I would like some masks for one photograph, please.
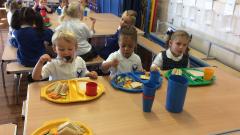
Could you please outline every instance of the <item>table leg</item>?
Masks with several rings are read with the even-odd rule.
[[[6,88],[5,81],[4,68],[4,61],[1,61],[1,65],[2,79],[3,87]]]

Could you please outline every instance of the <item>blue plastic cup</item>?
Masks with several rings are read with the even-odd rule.
[[[159,84],[160,82],[160,72],[158,71],[151,71],[150,74],[150,80],[148,80],[152,83],[154,83]]]
[[[154,96],[145,96],[143,93],[143,111],[146,112],[151,112],[152,106],[154,100]]]
[[[144,85],[143,90],[143,94],[146,96],[155,96],[156,89],[156,85],[151,83],[147,83],[145,84]]]
[[[84,16],[88,16],[88,11],[86,10],[84,10]]]
[[[188,85],[188,81],[185,77],[177,75],[171,75],[168,80],[167,96],[166,99],[166,109],[170,112],[177,113],[182,112],[186,95]]]

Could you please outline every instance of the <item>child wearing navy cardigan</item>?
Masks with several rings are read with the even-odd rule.
[[[45,29],[43,25],[43,18],[31,8],[27,7],[24,7],[19,10],[15,11],[12,17],[11,23],[11,27],[14,29],[13,32],[14,37],[10,40],[14,40],[16,42],[12,42],[14,47],[18,48],[17,53],[17,58],[18,62],[25,66],[30,67],[34,67],[41,55],[42,55],[46,52],[45,47],[45,45],[51,45],[51,38],[53,34],[53,31],[49,29]]]
[[[103,48],[98,52],[100,56],[104,59],[107,59],[110,54],[118,50],[119,48],[118,41],[119,35],[119,31],[121,27],[129,25],[134,25],[136,21],[136,19],[137,13],[135,11],[131,10],[126,10],[122,15],[119,28],[117,29],[116,33],[112,36],[105,39],[105,47]]]

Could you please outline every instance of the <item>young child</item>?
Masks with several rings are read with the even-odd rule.
[[[52,13],[53,10],[47,5],[47,0],[35,0],[34,3],[33,9],[37,12],[40,12],[40,10],[44,10],[48,13]]]
[[[35,67],[33,71],[32,78],[35,80],[40,80],[45,79],[49,77],[49,80],[56,80],[69,79],[79,77],[85,77],[83,76],[89,77],[93,79],[97,79],[97,74],[95,71],[89,72],[86,67],[85,61],[80,57],[75,55],[77,47],[77,41],[75,36],[73,32],[67,31],[56,31],[53,36],[52,39],[53,46],[54,50],[57,54],[57,58],[52,60],[50,56],[46,54],[42,55]],[[45,61],[46,63],[48,60],[48,63],[44,65]]]
[[[114,35],[110,37],[105,39],[105,47],[103,48],[99,51],[99,55],[104,59],[107,59],[110,54],[118,50],[119,48],[118,42],[119,32],[120,28],[127,25],[131,25],[133,26],[135,25],[137,13],[135,11],[131,10],[126,10],[122,15],[119,28],[117,30],[115,34]]]
[[[58,8],[56,9],[58,14],[59,14],[60,16],[63,11],[63,9],[64,7],[69,5],[69,1],[67,0],[60,0],[60,4]]]
[[[23,65],[29,67],[34,67],[41,55],[45,54],[45,45],[51,45],[51,38],[53,34],[53,31],[49,29],[44,29],[43,24],[43,20],[41,16],[37,13],[35,13],[33,9],[28,7],[24,7],[19,10],[15,11],[12,17],[11,26],[14,30],[13,32],[14,38],[13,36],[11,40],[12,42],[14,47],[18,48],[17,52],[17,56],[18,62],[19,62]]]
[[[5,6],[7,14],[7,19],[9,26],[9,35],[13,36],[12,35],[12,29],[10,25],[12,17],[12,15],[16,10],[21,8],[22,6],[22,2],[19,0],[7,0],[7,2],[5,2]]]
[[[97,19],[92,18],[92,25],[90,30],[87,25],[84,23],[80,21],[80,16],[82,15],[80,12],[80,4],[77,2],[73,2],[69,4],[69,6],[64,7],[64,11],[62,17],[61,16],[62,24],[55,29],[57,30],[61,30],[66,29],[71,31],[76,35],[77,39],[78,46],[76,54],[86,61],[88,61],[97,56],[95,50],[92,45],[88,42],[88,38],[91,38],[94,33],[94,27],[96,20]]]
[[[189,67],[189,56],[187,50],[189,44],[191,40],[191,36],[186,32],[182,30],[176,30],[173,34],[172,32],[169,42],[169,49],[168,49],[165,51],[159,53],[154,60],[151,66],[151,70],[157,71],[159,67],[162,70],[167,70],[175,68],[184,68]]]
[[[119,34],[119,43],[118,43],[120,48],[119,50],[111,54],[110,55],[107,59],[107,60],[103,62],[102,67],[103,72],[106,72],[110,70],[110,76],[113,77],[117,74],[125,72],[138,71],[136,70],[141,71],[143,70],[140,57],[136,54],[134,52],[134,48],[136,47],[137,43],[137,33],[136,29],[132,26],[128,25],[130,26],[124,26],[120,29]]]

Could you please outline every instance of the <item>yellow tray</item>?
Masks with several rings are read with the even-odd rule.
[[[46,94],[46,90],[50,87],[56,83],[60,81],[55,82],[50,84],[46,86],[41,88],[41,97],[42,97],[50,101],[57,103],[67,103],[76,102],[87,101],[95,99],[101,96],[104,92],[104,88],[103,84],[95,82],[98,84],[97,89],[97,95],[95,96],[88,96],[85,94],[86,88],[86,83],[89,82],[93,82],[95,81],[86,80],[88,79],[83,79],[79,78],[79,79],[66,80],[62,80],[59,82],[64,83],[68,83],[69,89],[69,91],[65,99],[62,98],[58,99],[53,99],[47,96],[49,95]]]
[[[57,131],[58,126],[63,123],[69,121],[70,121],[70,120],[66,118],[67,119],[61,119],[49,121],[43,124],[44,125],[34,131],[31,135],[43,135],[50,130],[52,131],[50,132],[56,133]],[[80,122],[76,121],[72,122],[80,126],[86,130],[86,133],[83,135],[93,135],[92,130],[89,128],[84,124]]]

